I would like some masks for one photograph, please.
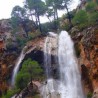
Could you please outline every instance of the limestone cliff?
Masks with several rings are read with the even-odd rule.
[[[82,80],[83,82],[86,94],[89,92],[97,91],[95,90],[98,89],[98,26],[93,26],[95,27],[86,28],[85,30],[81,31],[77,31],[77,29],[74,30],[77,32],[74,32],[74,36],[72,36],[73,39],[75,43],[75,46],[77,46],[76,49],[76,54],[78,51],[79,64],[80,62],[81,68]]]

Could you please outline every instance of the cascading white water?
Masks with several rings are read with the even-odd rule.
[[[83,93],[81,82],[81,76],[79,71],[77,59],[76,59],[74,51],[73,42],[70,37],[66,31],[62,31],[59,36],[58,56],[60,69],[60,75],[61,79],[60,80],[61,82],[59,90],[60,88],[62,92],[61,93],[61,98],[85,98],[84,94]]]
[[[56,82],[52,77],[53,77],[52,74],[52,67],[53,65],[51,60],[51,58],[52,60],[51,55],[57,55],[57,51],[54,49],[57,49],[57,35],[51,32],[48,33],[50,34],[49,37],[46,38],[44,49],[44,63],[46,71],[46,74],[47,78],[46,83],[43,83],[45,84],[41,87],[40,91],[41,89],[41,94],[43,98],[58,98],[56,97],[57,95],[56,96],[57,89],[58,86],[56,85],[57,83],[56,84],[57,80]]]
[[[25,54],[24,53],[24,49],[23,49],[16,63],[15,67],[13,71],[11,84],[13,87],[15,84],[15,79],[17,74],[19,70],[20,64],[24,58]]]
[[[50,41],[49,37],[47,37],[45,42],[44,51],[44,63],[46,71],[46,75],[48,79],[49,78],[51,77],[51,43],[48,41]],[[47,43],[48,43],[48,44],[47,45]],[[47,65],[48,65],[48,66],[47,67]]]
[[[46,38],[44,49],[44,54],[45,52],[44,56],[45,60],[44,61],[46,62],[44,62],[46,69],[47,79],[47,83],[41,87],[41,94],[43,98],[85,98],[84,94],[83,93],[81,82],[81,77],[78,66],[77,60],[74,53],[73,43],[70,37],[66,31],[62,31],[59,36],[59,40],[57,37],[58,36],[52,33],[51,34],[50,32],[51,36]],[[60,79],[58,81],[54,79],[53,80],[51,68],[52,64],[51,55],[53,51],[51,50],[58,51],[58,54],[55,55],[58,56],[58,61],[60,73]],[[53,39],[54,41],[55,39],[55,45],[54,43]],[[56,47],[55,48],[55,49],[52,48]]]

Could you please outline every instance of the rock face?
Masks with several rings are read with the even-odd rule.
[[[10,20],[8,19],[3,19],[5,20],[0,20],[0,95],[1,97],[2,93],[6,93],[7,89],[8,90],[10,84],[11,74],[12,76],[12,71],[14,67],[16,61],[20,53],[21,49],[19,46],[19,45],[21,42],[22,41],[18,42],[16,40],[16,36],[14,34],[12,35],[13,28],[11,26]],[[36,52],[38,50],[42,51],[43,47],[44,39],[45,38],[40,36],[34,39],[33,37],[33,40],[28,42],[27,45],[28,49],[27,47],[28,54],[32,51],[31,48],[34,47],[35,47],[34,51],[32,52]],[[21,38],[21,36],[17,36],[20,38]],[[24,35],[23,37],[25,38]],[[20,31],[21,33],[21,30]]]
[[[91,98],[98,98],[98,89],[96,89],[95,91],[94,89],[93,97]]]
[[[3,47],[4,49],[6,45],[5,46],[5,42],[9,39],[12,38],[11,32],[12,28],[11,29],[10,21],[6,19],[2,20],[0,20],[0,51]]]
[[[85,87],[85,91],[86,93],[96,91],[94,90],[98,89],[98,28],[97,26],[95,27],[91,27],[87,29],[84,30],[84,31],[76,33],[78,34],[74,36],[73,39],[78,46],[79,54],[79,62],[81,66],[82,75],[82,79],[85,86],[84,89]],[[92,98],[96,98],[98,97],[94,97]],[[79,37],[80,35],[80,39]],[[76,50],[77,52],[77,49]]]

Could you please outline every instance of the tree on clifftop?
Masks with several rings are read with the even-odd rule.
[[[18,31],[19,28],[17,27],[21,26],[25,32],[27,37],[28,37],[28,33],[26,29],[25,27],[24,29],[24,25],[26,25],[26,23],[22,22],[28,20],[28,17],[27,17],[25,9],[19,6],[15,6],[12,11],[11,16],[11,22],[12,26],[15,30],[15,32]]]
[[[72,22],[71,17],[69,10],[69,6],[73,0],[60,0],[62,1],[62,5],[61,9],[66,9],[69,21],[70,26],[72,26]]]
[[[29,10],[32,20],[34,15],[35,19],[36,19],[36,25],[39,26],[40,31],[42,32],[41,28],[40,17],[40,16],[44,15],[46,11],[46,7],[44,2],[40,0],[25,0],[25,6],[24,7]]]

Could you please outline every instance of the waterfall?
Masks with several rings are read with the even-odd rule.
[[[23,49],[15,65],[15,67],[13,71],[11,84],[13,87],[15,84],[15,79],[20,67],[20,64],[24,58],[25,54],[24,53],[24,49]]]
[[[59,44],[58,53],[59,64],[60,72],[60,82],[61,80],[60,88],[62,92],[61,93],[61,98],[85,98],[82,90],[81,80],[81,76],[79,71],[78,64],[74,51],[73,41],[72,41],[70,37],[66,31],[62,31],[60,35],[59,36],[59,42],[58,46]]]
[[[74,51],[73,42],[70,37],[66,31],[62,31],[58,37],[57,35],[53,33],[48,33],[51,35],[47,37],[45,42],[44,51],[44,64],[46,71],[47,79],[45,83],[44,83],[40,89],[42,97],[43,98],[85,98],[84,94],[83,93],[81,82],[81,75],[79,71],[78,64]],[[55,59],[56,64],[55,66],[59,65],[58,69],[59,67],[60,78],[58,80],[54,78],[52,72],[53,74],[52,67],[55,65],[52,62],[51,54],[52,56],[54,53],[54,56],[58,57],[58,62],[56,61],[57,59]]]
[[[51,32],[49,32],[49,37],[47,37],[45,41],[44,52],[44,67],[45,65],[47,79],[44,84],[41,88],[40,90],[41,92],[42,97],[45,98],[57,98],[56,95],[58,87],[59,86],[55,84],[57,84],[57,81],[53,79],[53,73],[52,68],[55,66],[56,62],[56,58],[54,58],[54,62],[52,64],[52,56],[55,56],[53,57],[57,56],[57,50],[56,52],[57,48],[57,37],[58,39],[57,35]]]

